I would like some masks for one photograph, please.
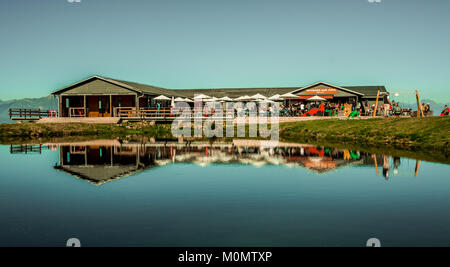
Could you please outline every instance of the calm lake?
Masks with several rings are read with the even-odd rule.
[[[65,246],[68,238],[78,238],[83,246],[365,246],[368,238],[379,238],[383,246],[450,246],[450,165],[342,149],[293,144],[280,144],[274,147],[259,141],[236,141],[232,143],[146,143],[120,142],[116,140],[97,140],[88,142],[30,145],[0,145],[0,165],[2,172],[0,179],[0,246]]]

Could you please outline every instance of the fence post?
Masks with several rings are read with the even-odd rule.
[[[373,112],[372,117],[375,118],[377,114],[378,105],[380,93],[379,89],[377,92],[377,95],[375,105]]]

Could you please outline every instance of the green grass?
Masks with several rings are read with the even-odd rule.
[[[435,149],[448,151],[450,147],[450,117],[428,117],[424,118],[402,118],[380,119],[348,120],[320,120],[280,124],[280,138],[287,141],[304,142],[350,143],[362,145],[375,146],[381,146],[411,148]]]
[[[93,137],[97,138],[101,137],[105,138],[126,137],[132,135],[154,136],[160,138],[172,138],[170,129],[170,125],[150,125],[145,123],[125,124],[118,125],[104,124],[63,123],[48,124],[26,123],[13,123],[9,124],[0,124],[0,143],[14,143],[21,142],[32,139],[36,139],[62,137]]]

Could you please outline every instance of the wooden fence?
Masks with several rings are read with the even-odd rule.
[[[57,117],[58,113],[56,110],[51,110],[43,111],[39,109],[38,110],[26,109],[9,109],[9,113],[10,119],[15,120],[37,120],[41,118],[48,117]]]
[[[37,153],[41,154],[42,152],[42,145],[10,145],[10,154],[17,154],[22,153],[26,154],[31,153]]]

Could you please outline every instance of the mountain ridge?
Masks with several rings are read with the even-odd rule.
[[[35,109],[48,110],[57,109],[57,99],[53,96],[49,95],[44,97],[38,98],[28,98],[9,100],[0,100],[0,123],[14,122],[9,118],[9,109],[14,108],[31,109]]]

